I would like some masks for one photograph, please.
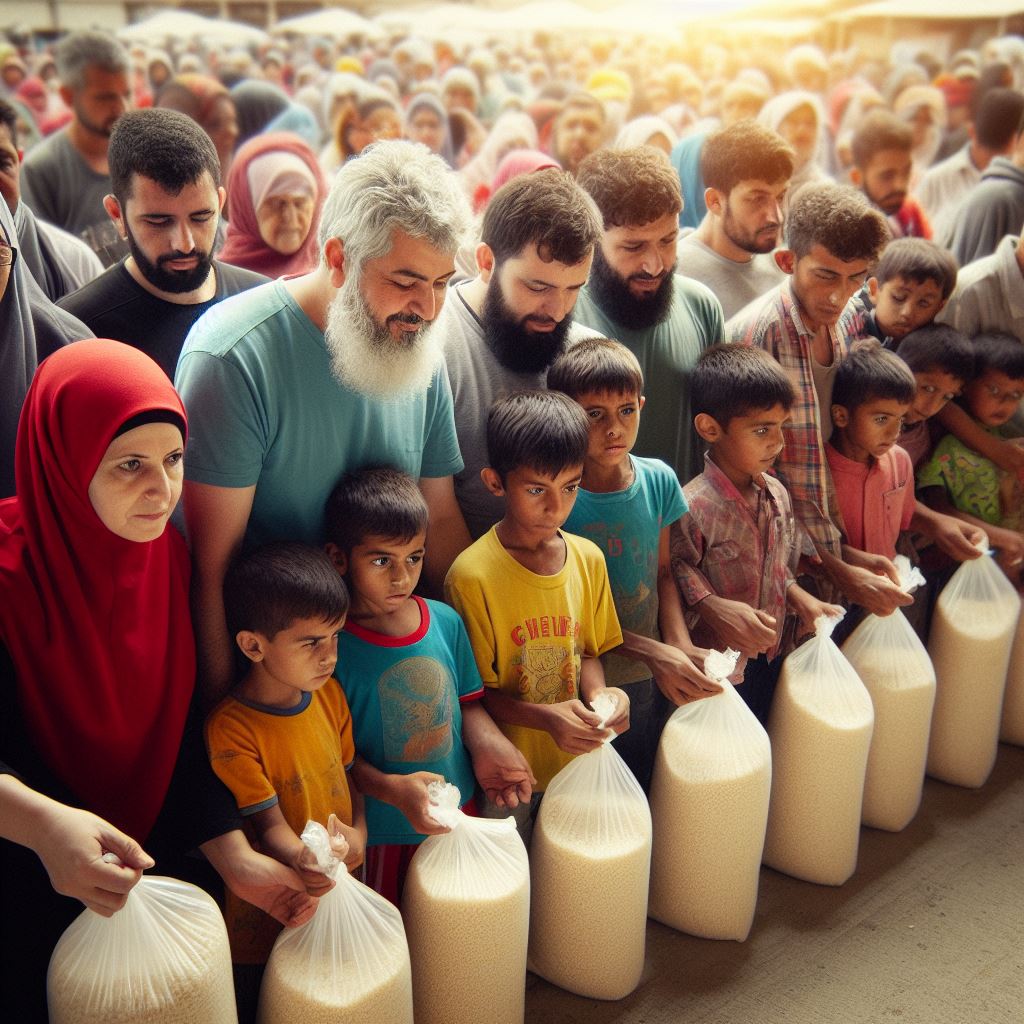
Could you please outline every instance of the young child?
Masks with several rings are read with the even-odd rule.
[[[615,747],[647,792],[662,727],[674,706],[718,691],[719,687],[697,669],[690,657],[703,658],[691,643],[669,561],[669,528],[687,509],[676,474],[661,460],[631,456],[644,406],[642,370],[634,354],[620,342],[594,337],[577,343],[555,361],[548,373],[548,388],[567,394],[585,410],[590,424],[589,442],[576,502],[565,524],[566,530],[593,540],[604,553],[616,609],[623,632],[623,645],[602,657],[606,683],[624,689],[630,701],[630,729],[615,740]]]
[[[332,676],[337,658],[337,639],[348,609],[348,596],[343,582],[325,553],[301,544],[274,542],[235,562],[225,580],[224,595],[227,624],[247,665],[238,686],[213,709],[206,722],[206,743],[213,770],[234,794],[254,847],[296,870],[312,893],[331,886],[298,836],[309,819],[326,824],[334,814],[332,845],[350,870],[362,863],[366,836],[362,800],[345,775],[354,757],[352,723],[344,693]],[[225,914],[235,964],[263,966],[281,926],[269,916],[227,892]],[[241,972],[246,990],[257,984],[259,971]]]
[[[405,473],[390,467],[368,467],[344,476],[329,497],[326,510],[327,550],[348,585],[352,605],[339,642],[338,676],[352,710],[356,756],[351,775],[365,797],[368,840],[365,871],[367,884],[399,906],[409,862],[425,835],[446,831],[428,816],[427,785],[432,781],[446,781],[458,786],[466,812],[474,812],[475,772],[498,806],[514,807],[531,796],[531,777],[525,759],[501,733],[482,706],[483,687],[462,621],[449,606],[414,595],[425,553],[428,508],[415,482]]]
[[[905,336],[896,353],[914,375],[916,387],[914,398],[903,418],[903,427],[899,437],[899,445],[908,453],[915,468],[930,458],[933,447],[929,421],[951,401],[959,396],[966,385],[974,377],[974,352],[970,340],[949,324],[932,323],[914,330]]]
[[[1015,583],[1019,581],[1024,553],[1024,499],[1019,478],[1000,470],[991,460],[969,447],[953,434],[947,434],[936,447],[930,460],[918,469],[917,484],[925,502],[938,510],[951,513],[963,521],[982,528],[998,552],[998,561]],[[1024,394],[1024,348],[1015,337],[998,334],[985,334],[974,337],[975,377],[964,389],[962,405],[974,422],[986,432],[1004,439],[1012,439],[1013,431],[1008,426]]]
[[[784,484],[768,472],[784,446],[783,429],[795,400],[794,388],[780,365],[763,350],[725,343],[704,351],[691,377],[695,429],[708,445],[704,471],[682,489],[689,511],[670,530],[671,567],[682,596],[694,642],[706,647],[738,649],[743,656],[732,681],[744,683],[738,691],[761,722],[766,723],[781,662],[782,635],[787,609],[797,616],[805,632],[820,615],[839,615],[841,608],[818,600],[796,583],[793,573],[801,553],[801,538]]]
[[[897,445],[904,417],[913,402],[916,386],[913,374],[904,362],[872,340],[857,342],[837,370],[831,405],[833,432],[826,451],[844,531],[845,545],[877,557],[875,572],[893,576],[896,545],[900,532],[909,529],[914,513],[913,469],[909,455]]]
[[[561,531],[574,503],[588,446],[589,423],[581,407],[563,394],[542,391],[518,392],[495,403],[489,413],[486,434],[489,465],[482,470],[483,483],[506,504],[502,520],[457,557],[445,580],[445,595],[463,618],[485,688],[485,706],[506,736],[524,753],[536,780],[532,801],[513,810],[523,839],[528,845],[541,796],[552,777],[575,756],[597,748],[608,734],[587,704],[604,691],[614,696],[618,707],[606,726],[618,733],[628,728],[629,702],[622,689],[606,688],[600,656],[620,644],[622,639],[603,556],[592,542]],[[484,815],[507,814],[484,801]]]
[[[885,248],[874,274],[867,281],[864,289],[854,296],[844,314],[842,324],[849,340],[874,337],[886,347],[895,350],[908,334],[932,322],[945,306],[956,285],[958,270],[956,260],[949,251],[926,239],[909,237],[894,240]]]

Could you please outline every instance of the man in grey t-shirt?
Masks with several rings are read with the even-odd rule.
[[[595,244],[601,235],[601,224],[596,206],[565,171],[548,169],[517,177],[497,192],[487,206],[476,256],[479,275],[453,290],[438,318],[437,329],[444,339],[445,355],[453,395],[456,430],[465,467],[455,475],[456,496],[471,534],[476,539],[503,517],[503,502],[486,490],[479,473],[488,463],[485,437],[488,413],[495,400],[515,390],[545,388],[547,369],[570,342],[595,333],[572,324],[572,309],[589,272]]]
[[[780,283],[785,276],[771,255],[778,243],[782,228],[782,204],[793,170],[794,152],[784,139],[774,131],[747,119],[710,134],[701,153],[701,173],[706,186],[705,199],[708,211],[698,228],[680,241],[678,253],[681,273],[708,286],[721,302],[726,320]]]
[[[107,155],[110,134],[116,121],[130,105],[129,58],[124,49],[113,37],[96,31],[70,34],[57,46],[56,59],[61,81],[60,95],[73,112],[71,123],[44,140],[27,155],[22,170],[22,199],[36,216],[83,239],[108,267],[128,252],[103,208],[103,198],[111,191]]]

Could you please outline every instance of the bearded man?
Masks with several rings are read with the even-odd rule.
[[[456,430],[465,465],[455,476],[455,493],[471,535],[477,539],[503,516],[503,501],[485,487],[480,474],[486,463],[486,421],[493,402],[516,390],[545,388],[548,367],[567,345],[594,333],[572,323],[572,309],[588,275],[601,228],[600,217],[592,201],[564,170],[548,169],[517,177],[496,192],[486,208],[476,255],[478,276],[454,288],[438,320],[437,329],[444,339],[446,363],[454,401]]]
[[[226,568],[239,549],[279,538],[323,544],[324,505],[332,488],[343,473],[370,464],[391,464],[417,478],[431,514],[424,575],[438,588],[450,563],[470,541],[454,495],[452,476],[463,466],[456,437],[451,395],[434,321],[441,308],[457,250],[471,219],[468,205],[455,175],[422,145],[395,141],[378,143],[339,170],[324,207],[319,232],[321,263],[307,275],[268,283],[213,307],[188,334],[175,381],[188,411],[190,435],[184,492],[185,518],[194,560],[194,622],[205,694],[212,699],[226,691],[232,677],[232,644],[225,625],[221,589]]]
[[[684,275],[707,285],[721,302],[726,320],[781,282],[785,275],[770,255],[779,243],[783,222],[782,210],[795,160],[794,151],[778,133],[747,118],[709,134],[702,149],[700,161],[707,213],[695,231],[680,240],[679,255]]]
[[[109,190],[108,149],[111,132],[117,120],[130,107],[130,56],[111,34],[88,31],[68,34],[57,46],[55,56],[60,82],[59,94],[72,113],[71,121],[29,151],[22,169],[22,199],[37,217],[83,239],[107,267],[123,256],[123,248],[103,210],[103,198]]]
[[[603,220],[603,234],[595,253],[591,276],[579,299],[575,317],[581,323],[628,346],[641,363],[647,400],[633,453],[662,459],[674,468],[682,484],[702,471],[703,445],[693,428],[688,377],[703,350],[722,340],[723,318],[721,303],[706,286],[675,273],[678,217],[683,203],[677,174],[662,153],[649,147],[622,150],[601,150],[588,157],[579,168],[577,181],[595,201]]]
[[[212,250],[225,197],[217,152],[208,134],[191,118],[173,110],[150,108],[127,112],[117,121],[111,135],[109,153],[112,193],[106,196],[103,204],[119,236],[127,242],[129,255],[84,286],[62,298],[58,304],[87,324],[96,336],[122,341],[148,353],[172,379],[181,349],[190,329],[213,304],[267,281],[265,276],[212,259]]]

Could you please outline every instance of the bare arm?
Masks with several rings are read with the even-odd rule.
[[[898,574],[893,563],[881,556],[875,556],[844,546],[844,561],[822,549],[818,550],[824,570],[847,598],[872,613],[882,617],[889,615],[898,607],[912,604],[914,599],[899,588]]]
[[[694,646],[685,622],[680,593],[673,572],[670,551],[670,527],[665,527],[660,531],[657,588],[659,604],[658,619],[662,642],[625,630],[620,652],[631,654],[646,664],[659,688],[668,700],[677,705],[719,692],[720,688],[704,674],[701,667],[707,652]]]
[[[221,876],[229,889],[242,899],[260,908],[286,926],[297,927],[311,918],[316,908],[316,900],[307,893],[302,880],[296,872],[273,858],[254,851],[242,831],[238,829],[224,833],[200,845],[200,849]]]
[[[1024,447],[990,433],[980,426],[959,406],[953,402],[949,402],[935,415],[937,419],[947,431],[957,437],[964,445],[995,463],[999,467],[1009,472],[1018,473],[1024,470]]]
[[[224,613],[222,588],[227,569],[241,546],[253,504],[256,487],[226,488],[186,481],[184,485],[184,512],[193,561],[192,596],[193,624],[196,637],[199,686],[204,702],[209,706],[225,695],[233,680],[233,639],[229,636]]]
[[[444,579],[453,561],[472,542],[455,495],[453,476],[432,478],[426,477],[420,479],[419,488],[429,509],[429,519],[426,552],[424,559],[424,578],[432,593],[440,595],[443,590]]]
[[[531,799],[533,785],[536,781],[525,757],[498,728],[480,700],[461,705],[463,741],[470,755],[477,780],[489,799],[499,806],[513,808]]]
[[[485,708],[495,721],[547,731],[559,747],[567,753],[580,754],[596,748],[604,741],[604,731],[597,728],[601,718],[586,707],[580,700],[574,699],[553,704],[534,704],[528,701],[517,700],[493,688],[488,688],[484,697]]]
[[[429,814],[428,808],[429,802],[427,788],[430,783],[447,781],[440,775],[432,772],[421,771],[405,774],[385,773],[366,761],[361,755],[357,755],[349,774],[361,792],[396,808],[401,811],[415,831],[422,835],[441,834],[450,830],[438,824]]]
[[[34,851],[43,863],[55,891],[78,900],[107,918],[123,907],[129,892],[154,862],[135,841],[93,813],[62,804],[32,789],[9,773],[0,776],[0,836]],[[108,863],[102,857],[108,852],[116,854],[122,864]],[[17,885],[17,878],[7,878],[4,884]]]
[[[954,516],[934,510],[917,499],[910,528],[930,539],[949,557],[960,562],[978,557],[982,554],[978,546],[982,539],[982,530],[977,526],[958,519]]]

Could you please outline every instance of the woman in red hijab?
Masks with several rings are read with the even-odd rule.
[[[273,278],[306,273],[314,269],[320,259],[317,232],[327,187],[315,154],[301,138],[290,133],[281,132],[254,136],[236,152],[227,181],[227,190],[231,213],[225,244],[217,256],[221,261],[261,273]]]
[[[186,848],[219,833],[211,861],[229,848],[244,873],[262,866],[246,855],[244,838],[228,812],[219,827],[207,798],[219,796],[195,770],[189,784],[172,787],[194,688],[195,656],[188,600],[190,566],[184,540],[168,522],[181,491],[186,422],[182,402],[159,366],[140,351],[115,341],[87,340],[64,347],[40,365],[23,405],[15,452],[16,497],[0,502],[0,874],[5,1020],[45,1021],[45,971],[53,944],[82,905],[56,895],[71,896],[107,917],[121,907],[142,872],[155,864],[142,846]],[[185,838],[190,815],[211,830]],[[297,880],[277,874],[280,887],[298,889]],[[104,862],[107,851],[123,863]],[[283,894],[262,893],[268,903]]]

